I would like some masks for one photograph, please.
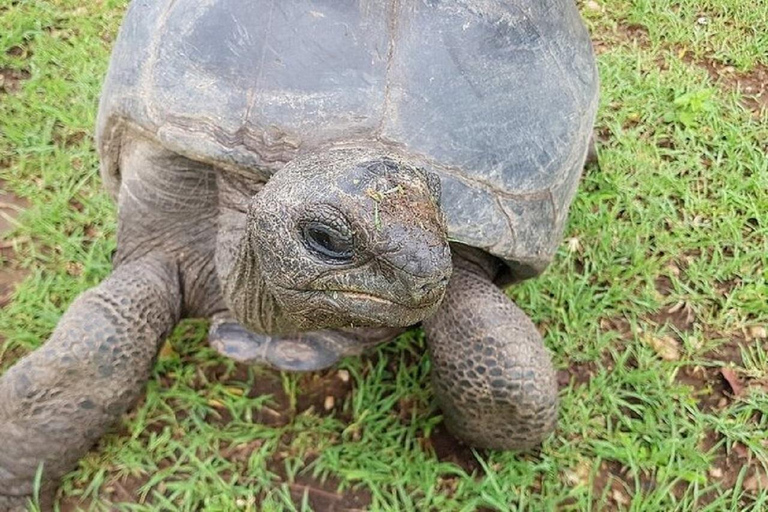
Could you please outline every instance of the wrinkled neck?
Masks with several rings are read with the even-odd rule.
[[[220,191],[218,229],[215,252],[216,266],[221,289],[226,306],[239,323],[256,333],[268,334],[274,331],[278,308],[274,296],[270,291],[253,244],[248,224],[248,206],[262,185],[253,186],[228,176],[219,176],[218,183]]]
[[[228,173],[219,173],[217,177],[217,186],[219,190],[219,205],[218,228],[215,255],[217,272],[224,301],[230,312],[240,324],[257,333],[268,334],[274,332],[278,309],[274,294],[270,290],[253,243],[253,237],[249,230],[248,209],[254,197],[262,191],[263,183],[247,179]]]
[[[263,334],[272,334],[282,331],[280,308],[263,274],[256,250],[254,250],[247,230],[243,230],[239,239],[235,240],[220,235],[216,250],[217,265],[225,302],[235,319],[253,332]]]

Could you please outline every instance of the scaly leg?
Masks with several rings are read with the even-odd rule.
[[[557,392],[556,379],[549,355],[532,321],[492,282],[491,277],[481,266],[457,256],[454,260],[454,273],[441,307],[433,317],[423,323],[433,363],[432,377],[435,393],[450,431],[471,446],[496,449],[526,449],[539,443],[554,429],[557,413]]]
[[[76,463],[139,397],[148,378],[160,344],[179,320],[182,303],[177,266],[156,255],[149,255],[119,267],[99,286],[82,294],[64,315],[47,343],[18,362],[0,378],[0,511],[22,508],[33,491],[34,479],[39,466],[43,465],[43,485],[46,492],[54,489],[59,478],[74,467]]]

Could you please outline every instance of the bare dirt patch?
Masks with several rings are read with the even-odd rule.
[[[294,404],[284,388],[280,372],[263,367],[245,394],[248,398],[270,396],[270,400],[260,408],[252,411],[254,423],[278,427],[291,423],[297,415],[310,412],[320,416],[336,415],[343,421],[352,421],[342,407],[353,388],[353,384],[346,370],[332,369],[320,372],[312,372],[301,374],[298,379],[298,388]],[[236,387],[249,380],[249,366],[238,363],[232,372],[225,363],[206,367],[192,384],[193,388],[202,391],[210,388],[210,383],[217,382],[224,385],[231,384]],[[225,405],[211,401],[213,411],[206,417],[206,421],[217,424],[226,424],[233,421]],[[172,377],[160,376],[163,387],[173,387]],[[182,364],[195,364],[192,360]]]
[[[670,325],[680,332],[686,332],[692,329],[696,322],[696,317],[692,307],[689,303],[681,301],[660,310],[648,316],[647,320],[653,324],[660,326]]]
[[[676,377],[677,382],[690,386],[693,390],[700,410],[709,413],[716,412],[729,406],[752,383],[741,378],[741,371],[743,364],[741,346],[745,343],[749,343],[741,336],[737,334],[731,336],[729,341],[706,353],[701,357],[704,362],[711,360],[712,364],[692,365],[681,368]],[[721,334],[704,332],[704,336],[709,339],[715,339],[727,337]]]
[[[742,471],[747,468],[743,484],[744,488],[750,492],[754,492],[758,481],[762,483],[765,474],[759,463],[755,460],[747,447],[739,443],[734,443],[730,450],[726,450],[722,443],[717,450],[717,454],[711,465],[708,474],[710,481],[719,485],[720,489],[731,489],[735,487]],[[710,452],[722,441],[715,432],[709,432],[702,440],[700,444],[702,452]],[[700,507],[716,499],[717,490],[712,490],[703,494],[698,503]],[[745,505],[743,498],[739,504]]]
[[[593,46],[596,54],[601,55],[613,47],[621,45],[636,45],[641,48],[649,48],[651,43],[648,29],[642,25],[633,23],[618,22],[611,32],[606,32],[602,31],[592,34]]]
[[[704,355],[704,360],[722,363],[715,366],[692,366],[684,368],[677,374],[676,380],[692,388],[700,410],[710,414],[717,414],[750,393],[750,388],[768,389],[768,382],[749,378],[743,368],[741,346],[745,343],[756,342],[737,335],[732,335],[730,341]],[[743,484],[745,490],[752,492],[765,485],[765,473],[759,462],[747,447],[739,443],[734,443],[728,450],[715,432],[708,432],[700,444],[702,452],[710,452],[714,450],[714,458],[708,473],[709,480],[719,485],[720,489],[731,489],[735,487],[742,472],[746,467]],[[719,491],[712,490],[703,494],[697,505],[702,506],[717,498]],[[710,333],[711,337],[719,338],[724,336]]]
[[[263,406],[253,411],[253,422],[276,427],[288,425],[299,414],[310,412],[320,416],[336,414],[343,418],[349,414],[342,412],[342,405],[353,389],[353,381],[345,370],[334,369],[320,372],[302,374],[299,378],[296,399],[293,403],[283,386],[280,372],[262,368],[254,380],[253,385],[244,393],[251,398],[268,395],[272,398]],[[274,482],[275,486],[286,484],[297,507],[301,507],[305,494],[313,510],[324,511],[343,511],[366,510],[372,499],[367,491],[347,488],[339,493],[340,481],[332,478],[321,480],[301,471],[293,478],[289,478],[285,469],[284,458],[290,453],[285,450],[279,450],[267,463],[267,470],[279,477]],[[249,369],[247,365],[237,364],[232,371],[225,363],[202,369],[193,387],[201,390],[210,388],[211,382],[241,384],[249,380]],[[113,504],[138,502],[138,490],[147,482],[149,475],[138,477],[128,477],[112,481],[105,485],[101,492],[102,497]],[[263,445],[263,440],[255,439],[250,442],[225,446],[221,450],[221,457],[239,464],[246,464],[251,455]],[[211,403],[214,411],[205,418],[207,423],[223,425],[233,420],[225,407]],[[67,512],[90,507],[90,500],[81,500],[76,497],[61,498],[59,503],[61,510]],[[160,433],[165,425],[154,423],[148,426],[147,431]],[[172,377],[163,375],[160,379],[162,386],[173,386]],[[252,505],[260,502],[265,496],[254,496]],[[305,462],[305,467],[311,463],[314,457],[310,453]],[[175,406],[179,419],[184,416],[183,410]],[[280,445],[290,446],[290,439],[284,438]],[[159,493],[164,493],[164,486],[161,482],[157,488]],[[157,463],[162,467],[167,461]]]
[[[21,212],[29,206],[28,202],[24,199],[15,195],[8,190],[4,182],[0,181],[0,308],[8,303],[17,283],[22,281],[27,272],[17,266],[14,261],[14,248],[16,244],[24,241],[19,239],[13,240],[7,239],[8,233],[16,227],[16,219]]]
[[[737,74],[732,83],[742,94],[744,104],[756,114],[768,108],[768,66],[760,65],[748,73]]]
[[[714,59],[695,60],[686,56],[682,60],[706,70],[712,80],[728,89],[736,91],[740,94],[742,104],[756,115],[768,109],[768,66],[758,63],[751,71],[745,72],[738,71],[732,66],[720,62]]]
[[[25,80],[29,79],[31,75],[29,71],[22,69],[22,70],[7,68],[0,68],[0,94],[5,93],[17,93],[21,88],[21,83]]]
[[[341,408],[353,389],[353,382],[346,370],[331,369],[325,371],[302,374],[298,381],[298,391],[294,404],[285,391],[279,371],[262,370],[247,394],[251,398],[267,395],[271,395],[270,403],[254,412],[254,421],[273,426],[287,425],[299,414],[310,412],[319,416],[335,414],[343,420],[351,421],[350,415]],[[287,484],[294,502],[298,508],[306,497],[312,509],[333,512],[339,511],[366,510],[373,499],[367,491],[347,488],[343,491],[339,491],[341,481],[333,478],[322,480],[301,471],[292,479],[286,472],[283,458],[287,453],[279,450],[276,455],[267,462],[267,469],[279,477],[274,485]],[[261,439],[243,445],[227,447],[221,454],[231,460],[247,460],[252,452],[261,446]],[[241,381],[247,380],[248,366],[237,365],[235,373],[228,375],[216,375],[216,370],[208,372],[209,379]],[[229,421],[222,407],[220,418],[210,418],[211,421]],[[313,455],[304,460],[307,466],[312,463]],[[257,496],[257,501],[264,498]]]
[[[630,489],[634,489],[634,484],[630,484],[631,479],[628,474],[628,468],[626,468],[616,461],[608,460],[601,463],[599,470],[596,474],[593,487],[595,496],[600,496],[607,493],[609,500],[605,505],[608,510],[623,510],[630,504]],[[641,475],[640,482],[644,490],[650,489],[656,484],[652,479],[646,478]]]
[[[432,432],[429,438],[422,438],[422,447],[428,450],[432,450],[440,462],[450,462],[460,467],[469,474],[475,472],[482,473],[482,467],[474,455],[471,448],[461,442],[447,431],[447,428],[444,423],[440,423]]]
[[[83,130],[70,130],[62,125],[62,124],[58,122],[54,124],[52,139],[57,146],[69,148],[79,145],[85,139],[89,138],[89,133]]]
[[[693,391],[693,396],[696,398],[698,407],[701,411],[709,413],[724,409],[730,402],[730,398],[726,381],[723,378],[719,368],[696,366],[682,368],[678,373],[676,377],[677,382],[689,386]]]
[[[331,512],[366,511],[372,501],[372,496],[367,490],[353,489],[347,488],[339,492],[340,482],[333,478],[328,478],[322,481],[310,475],[299,473],[292,479],[288,477],[281,460],[273,458],[268,465],[270,471],[278,475],[282,481],[287,483],[292,499],[298,508],[306,497],[312,510]],[[312,459],[308,459],[307,464],[311,463]]]
[[[102,492],[103,496],[110,501],[112,505],[142,502],[138,498],[141,487],[145,484],[149,477],[137,477],[129,476],[121,479],[116,480],[105,486]],[[85,510],[89,510],[92,506],[92,500],[88,499],[82,499],[72,496],[68,496],[61,499],[58,503],[60,512],[79,512]]]
[[[596,363],[591,361],[587,362],[572,362],[567,369],[558,370],[557,375],[557,381],[560,389],[566,388],[571,385],[575,387],[587,384],[599,371],[599,368]]]

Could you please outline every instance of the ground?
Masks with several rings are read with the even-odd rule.
[[[566,236],[553,266],[540,278],[511,289],[509,293],[538,323],[559,371],[561,409],[558,429],[536,453],[524,454],[477,452],[460,445],[445,431],[429,385],[429,363],[421,333],[412,332],[365,358],[346,360],[334,371],[298,376],[263,371],[230,363],[206,348],[204,322],[184,322],[164,348],[143,401],[66,478],[57,497],[61,510],[440,510],[768,510],[768,338],[768,91],[768,3],[742,0],[590,0],[580,5],[598,51],[603,93],[598,120],[600,165],[588,168],[572,209]],[[124,0],[19,2],[0,3],[0,191],[0,371],[43,342],[72,298],[108,275],[115,242],[115,209],[100,186],[92,135],[100,84],[125,4]]]

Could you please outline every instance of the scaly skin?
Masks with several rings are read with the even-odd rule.
[[[140,396],[159,345],[181,317],[234,315],[236,326],[252,340],[270,338],[264,357],[253,361],[296,371],[322,367],[377,340],[393,337],[401,328],[422,320],[438,307],[451,271],[450,254],[438,201],[439,187],[435,177],[374,151],[358,149],[314,157],[291,165],[262,191],[262,183],[235,179],[205,163],[194,162],[166,150],[142,136],[129,133],[121,144],[118,243],[113,276],[75,300],[46,344],[21,360],[0,378],[0,512],[25,505],[32,492],[36,471],[43,464],[43,489],[47,498],[55,485]],[[356,240],[349,261],[328,261],[307,250],[300,226],[309,215],[311,222],[352,222]],[[324,174],[334,170],[336,181],[323,190]],[[359,177],[357,189],[349,190],[350,173]],[[372,199],[365,192],[397,194]],[[332,326],[342,330],[311,334]],[[244,331],[239,325],[246,324],[259,335]]]
[[[121,144],[118,243],[113,275],[73,303],[46,344],[9,369],[0,380],[0,512],[23,506],[31,492],[37,468],[43,463],[43,487],[47,498],[59,479],[139,397],[160,344],[181,317],[212,317],[211,344],[224,354],[249,363],[300,371],[322,368],[423,320],[433,358],[435,389],[452,432],[476,447],[523,448],[538,442],[552,427],[555,415],[555,389],[551,364],[532,323],[492,284],[501,263],[484,253],[453,245],[453,263],[440,204],[439,179],[395,153],[371,147],[330,149],[289,162],[265,184],[242,174],[229,173],[173,153],[139,135],[128,133]],[[308,235],[308,227],[333,230],[327,241]],[[318,239],[345,257],[330,256],[317,248]]]
[[[43,464],[44,492],[72,467],[138,398],[148,377],[160,343],[178,321],[182,309],[177,266],[158,256],[148,256],[117,268],[103,283],[78,297],[61,320],[50,338],[42,347],[23,358],[0,378],[0,510],[22,505],[33,490],[34,478],[39,465]]]
[[[118,247],[113,274],[95,288],[86,292],[74,301],[44,345],[21,360],[0,377],[0,477],[0,512],[20,507],[24,509],[31,493],[37,468],[43,463],[43,497],[48,500],[60,477],[67,472],[140,396],[161,343],[183,315],[204,313],[222,305],[212,260],[213,250],[216,193],[214,174],[199,165],[189,166],[181,159],[140,138],[125,140],[121,158],[123,177],[119,199]]]
[[[437,176],[413,165],[403,156],[374,147],[332,148],[290,161],[272,177],[253,198],[238,198],[238,190],[244,186],[221,173],[218,182],[224,201],[220,202],[219,233],[216,245],[216,261],[224,298],[229,310],[242,325],[259,334],[282,334],[353,327],[399,327],[413,325],[434,313],[444,292],[451,270],[450,252],[443,215],[439,205],[440,187]],[[311,249],[304,231],[305,227],[318,225],[331,228],[349,242],[349,258],[339,259],[326,257]]]
[[[423,323],[433,365],[432,380],[435,394],[450,431],[471,446],[503,450],[530,448],[540,443],[554,428],[557,415],[557,391],[556,376],[548,353],[534,324],[493,282],[492,265],[477,265],[483,259],[481,253],[470,260],[454,256],[454,273],[441,307],[435,315]]]

